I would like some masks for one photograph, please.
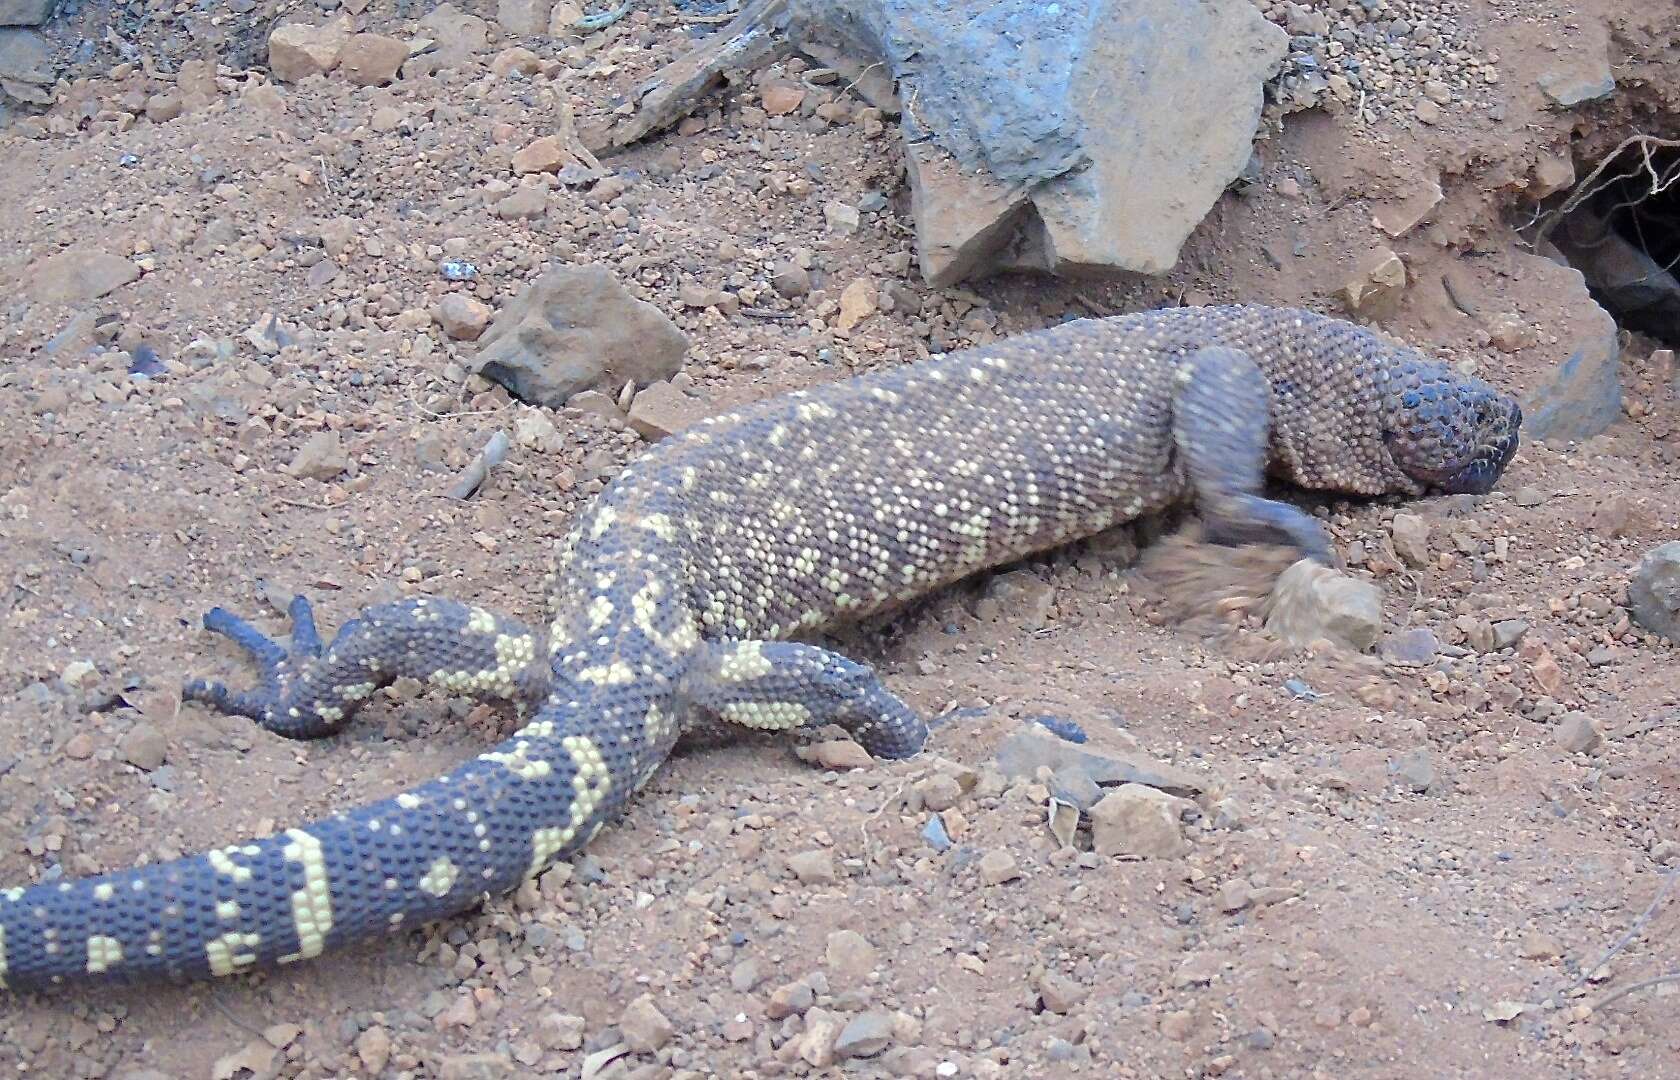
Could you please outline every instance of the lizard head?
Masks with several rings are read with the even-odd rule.
[[[1392,459],[1405,474],[1423,486],[1447,493],[1481,494],[1490,491],[1517,450],[1522,414],[1518,401],[1481,380],[1433,363],[1412,366],[1390,382],[1384,434]]]

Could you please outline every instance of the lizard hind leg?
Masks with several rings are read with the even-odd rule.
[[[871,668],[824,649],[801,643],[753,640],[711,643],[696,655],[678,690],[696,711],[742,728],[764,731],[812,729],[831,724],[839,725],[875,757],[902,758],[916,754],[927,740],[927,725],[913,709],[885,686]]]
[[[518,620],[475,606],[429,597],[371,606],[341,627],[331,644],[323,649],[308,599],[299,596],[290,605],[292,632],[289,650],[267,637],[245,620],[217,606],[202,617],[205,628],[229,638],[248,654],[261,674],[257,688],[239,692],[216,680],[194,679],[183,684],[183,700],[202,702],[224,713],[249,717],[276,734],[292,738],[313,738],[336,733],[360,703],[399,677],[409,676],[453,692],[480,698],[533,705],[548,692],[551,676],[540,636]]]
[[[1211,347],[1198,350],[1187,358],[1173,405],[1172,429],[1175,446],[1186,464],[1189,481],[1210,540],[1238,544],[1283,538],[1307,556],[1329,566],[1335,563],[1328,537],[1316,519],[1295,507],[1260,495],[1268,453],[1271,395],[1266,376],[1246,353],[1230,348]]]

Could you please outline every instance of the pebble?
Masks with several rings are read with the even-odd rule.
[[[162,732],[152,724],[143,722],[135,725],[120,738],[118,745],[118,751],[126,762],[148,772],[159,768],[166,759],[169,744]]]
[[[851,739],[835,739],[822,741],[799,747],[796,752],[801,759],[818,765],[823,768],[838,771],[872,767],[874,758],[858,743]]]
[[[846,286],[839,299],[839,310],[835,324],[840,330],[849,331],[878,311],[878,293],[875,283],[867,278],[859,278]]]
[[[344,43],[337,69],[354,85],[365,87],[386,85],[395,79],[409,52],[407,43],[397,38],[363,31],[352,36]]]
[[[644,439],[650,442],[661,440],[696,423],[702,418],[703,410],[698,400],[689,396],[668,381],[659,381],[646,386],[636,393],[627,415],[628,424]]]
[[[96,248],[73,247],[30,264],[23,276],[23,290],[28,296],[42,303],[65,304],[85,302],[105,295],[140,278],[140,268],[132,260]]]
[[[842,986],[854,986],[862,984],[878,962],[878,951],[862,934],[852,930],[841,930],[829,933],[824,956],[825,968],[836,983]]]
[[[964,791],[958,779],[947,773],[937,773],[918,782],[915,786],[924,806],[931,811],[939,812],[949,809],[962,799]]]
[[[836,201],[830,201],[824,205],[823,211],[826,224],[829,232],[840,235],[848,235],[856,233],[861,223],[861,215],[855,206]]]
[[[1558,744],[1565,752],[1590,754],[1598,750],[1603,744],[1602,730],[1597,721],[1580,712],[1569,712],[1559,721],[1555,735]]]
[[[1391,534],[1396,554],[1409,565],[1415,568],[1427,567],[1431,562],[1430,537],[1430,527],[1427,521],[1417,514],[1401,512],[1395,515],[1391,525]]]
[[[317,27],[299,23],[288,23],[277,26],[271,31],[268,43],[268,59],[270,75],[278,82],[294,83],[313,76],[326,74],[338,65],[345,44],[351,34],[352,26],[348,18],[339,17]]]
[[[805,980],[781,985],[773,990],[766,1005],[766,1017],[771,1020],[780,1020],[793,1015],[801,1015],[811,1008],[815,1000],[815,994],[813,989]]]
[[[730,973],[730,985],[737,993],[749,993],[758,986],[762,977],[757,961],[749,958],[739,962],[732,967]]]
[[[1183,834],[1180,822],[1180,800],[1154,788],[1134,783],[1125,783],[1109,793],[1091,809],[1093,848],[1100,855],[1120,855],[1147,858],[1170,858],[1187,854],[1190,846]]]
[[[836,881],[837,875],[832,855],[826,850],[814,849],[795,854],[788,859],[788,868],[800,882],[807,884],[829,884]]]
[[[1376,643],[1382,628],[1382,591],[1374,583],[1354,578],[1305,559],[1295,562],[1279,576],[1269,599],[1265,627],[1268,632],[1296,647],[1305,648],[1322,639],[1357,652],[1365,652]]]
[[[993,849],[981,857],[978,863],[978,871],[984,884],[995,886],[1019,879],[1021,874],[1014,857],[1010,852],[1002,849]]]
[[[1084,1002],[1087,993],[1086,988],[1074,980],[1054,972],[1045,972],[1038,980],[1039,999],[1047,1011],[1058,1014],[1067,1014]]]
[[[64,744],[62,749],[65,756],[73,760],[85,760],[91,757],[95,749],[95,742],[92,736],[85,732],[78,732],[70,737]]]
[[[1526,485],[1517,488],[1512,496],[1512,500],[1518,507],[1529,508],[1538,506],[1547,501],[1547,495],[1535,486]]]
[[[360,1033],[354,1041],[354,1050],[364,1069],[371,1075],[377,1075],[383,1072],[390,1058],[392,1051],[392,1040],[389,1032],[383,1027],[373,1026]]]
[[[331,480],[350,468],[350,460],[337,431],[328,430],[315,433],[303,444],[286,469],[292,476],[305,479]]]
[[[522,185],[497,203],[495,209],[497,216],[504,220],[534,220],[545,215],[549,206],[549,193],[544,189],[534,185]]]
[[[1408,282],[1408,277],[1404,262],[1393,250],[1380,246],[1367,254],[1357,265],[1355,270],[1342,286],[1340,293],[1349,312],[1356,315],[1374,317],[1386,314],[1395,307]]]
[[[789,299],[805,296],[811,291],[812,285],[811,275],[807,270],[791,263],[784,262],[777,265],[772,274],[771,285],[779,296]]]
[[[479,338],[489,323],[493,311],[488,305],[463,293],[456,292],[446,295],[434,308],[432,314],[434,319],[450,338],[461,341],[472,341]]]
[[[587,1022],[584,1017],[557,1012],[547,1012],[538,1021],[536,1036],[538,1042],[544,1049],[570,1051],[577,1050],[583,1046]]]
[[[1427,627],[1416,627],[1387,635],[1382,640],[1379,651],[1382,657],[1391,663],[1416,667],[1429,665],[1438,659],[1440,644],[1434,632]]]
[[[626,1043],[636,1052],[649,1053],[661,1049],[675,1036],[675,1029],[671,1022],[656,1006],[650,994],[643,994],[634,1000],[625,1008],[618,1025]]]
[[[836,1058],[834,1048],[842,1027],[839,1017],[825,1010],[813,1008],[805,1014],[806,1029],[798,1043],[799,1056],[812,1068],[825,1068],[833,1064]]]

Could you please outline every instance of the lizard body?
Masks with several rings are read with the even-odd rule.
[[[557,552],[549,623],[539,628],[468,604],[419,598],[365,609],[323,649],[307,601],[295,600],[289,650],[218,607],[204,622],[244,646],[264,674],[249,693],[195,679],[184,695],[295,738],[334,733],[375,690],[405,675],[458,694],[523,703],[530,721],[499,745],[417,788],[278,833],[161,864],[0,892],[0,985],[16,990],[76,980],[226,975],[309,958],[336,944],[446,916],[509,889],[583,847],[655,772],[685,731],[718,724],[774,731],[839,723],[877,757],[907,757],[924,744],[926,725],[865,666],[792,638],[885,608],[973,573],[1193,498],[1217,535],[1280,534],[1322,559],[1329,544],[1313,518],[1258,493],[1266,467],[1302,486],[1357,494],[1488,491],[1515,451],[1521,414],[1513,400],[1489,386],[1357,326],[1296,310],[1236,306],[1163,310],[1070,324],[772,399],[706,420],[648,449],[583,510]]]

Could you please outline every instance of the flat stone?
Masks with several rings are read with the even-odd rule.
[[[831,884],[838,878],[831,854],[825,850],[815,849],[797,853],[787,859],[787,867],[802,884]]]
[[[1104,797],[1090,810],[1094,850],[1100,855],[1119,855],[1146,858],[1171,858],[1185,855],[1190,849],[1180,823],[1182,800],[1151,787],[1139,784],[1124,784]]]
[[[1431,758],[1426,750],[1419,749],[1404,756],[1390,766],[1397,784],[1406,790],[1418,794],[1426,793],[1436,785],[1438,777]]]
[[[495,210],[498,217],[504,220],[534,220],[545,215],[549,206],[549,194],[545,189],[533,185],[520,187],[497,203]]]
[[[1430,177],[1417,181],[1410,190],[1399,198],[1380,207],[1375,211],[1374,218],[1379,228],[1391,238],[1398,238],[1408,233],[1422,223],[1442,200],[1443,194],[1437,178]]]
[[[1439,642],[1434,632],[1427,627],[1415,627],[1385,636],[1381,641],[1379,651],[1384,660],[1399,665],[1417,667],[1433,663],[1439,655]]]
[[[524,175],[534,173],[556,173],[567,164],[577,159],[568,145],[555,135],[546,135],[536,139],[513,155],[510,164],[515,175]]]
[[[1392,541],[1396,552],[1405,563],[1415,568],[1427,567],[1431,562],[1430,537],[1430,527],[1426,519],[1416,514],[1404,512],[1395,515],[1391,527]]]
[[[481,338],[474,371],[507,387],[520,400],[559,408],[583,390],[607,388],[614,393],[628,381],[645,387],[676,375],[689,344],[685,335],[657,308],[632,296],[605,266],[554,265],[505,304]]]
[[[140,269],[129,259],[91,247],[74,247],[37,261],[28,268],[25,274],[25,290],[32,299],[44,303],[69,304],[88,301],[107,294],[140,278]]]
[[[657,441],[693,425],[703,419],[707,411],[702,402],[690,396],[669,382],[662,381],[651,384],[636,393],[628,414],[628,421],[631,427],[647,441]]]
[[[894,1036],[894,1023],[891,1014],[878,1010],[872,1010],[853,1017],[841,1030],[833,1046],[835,1056],[840,1059],[867,1058],[881,1053],[892,1043]]]
[[[1597,722],[1583,713],[1572,712],[1567,714],[1559,721],[1555,737],[1560,748],[1571,753],[1593,753],[1602,746],[1604,739],[1602,730]]]
[[[31,104],[50,105],[54,100],[52,88],[56,78],[53,47],[43,35],[35,30],[20,29],[0,29],[0,91]]]
[[[978,863],[978,873],[985,884],[995,886],[1019,879],[1021,874],[1015,858],[1008,851],[1001,849],[993,849],[982,856]]]
[[[1647,553],[1636,568],[1629,585],[1630,612],[1634,621],[1647,630],[1674,641],[1680,641],[1680,541],[1670,541]]]
[[[1558,108],[1567,109],[1587,102],[1604,99],[1613,94],[1616,85],[1607,50],[1601,46],[1597,48],[1572,49],[1556,54],[1554,59],[1560,66],[1542,73],[1538,79],[1538,85],[1550,104]]]
[[[506,36],[533,36],[547,34],[550,16],[555,0],[498,0],[496,19]]]
[[[329,430],[315,433],[303,445],[286,470],[295,477],[322,480],[331,480],[347,470],[350,463],[348,453],[344,450],[339,432]]]
[[[1575,185],[1576,175],[1573,159],[1567,151],[1560,153],[1543,153],[1535,164],[1527,193],[1537,200],[1565,190]]]
[[[126,762],[148,772],[158,769],[166,760],[168,743],[162,732],[152,724],[143,722],[134,726],[121,737],[118,744],[118,751]]]

